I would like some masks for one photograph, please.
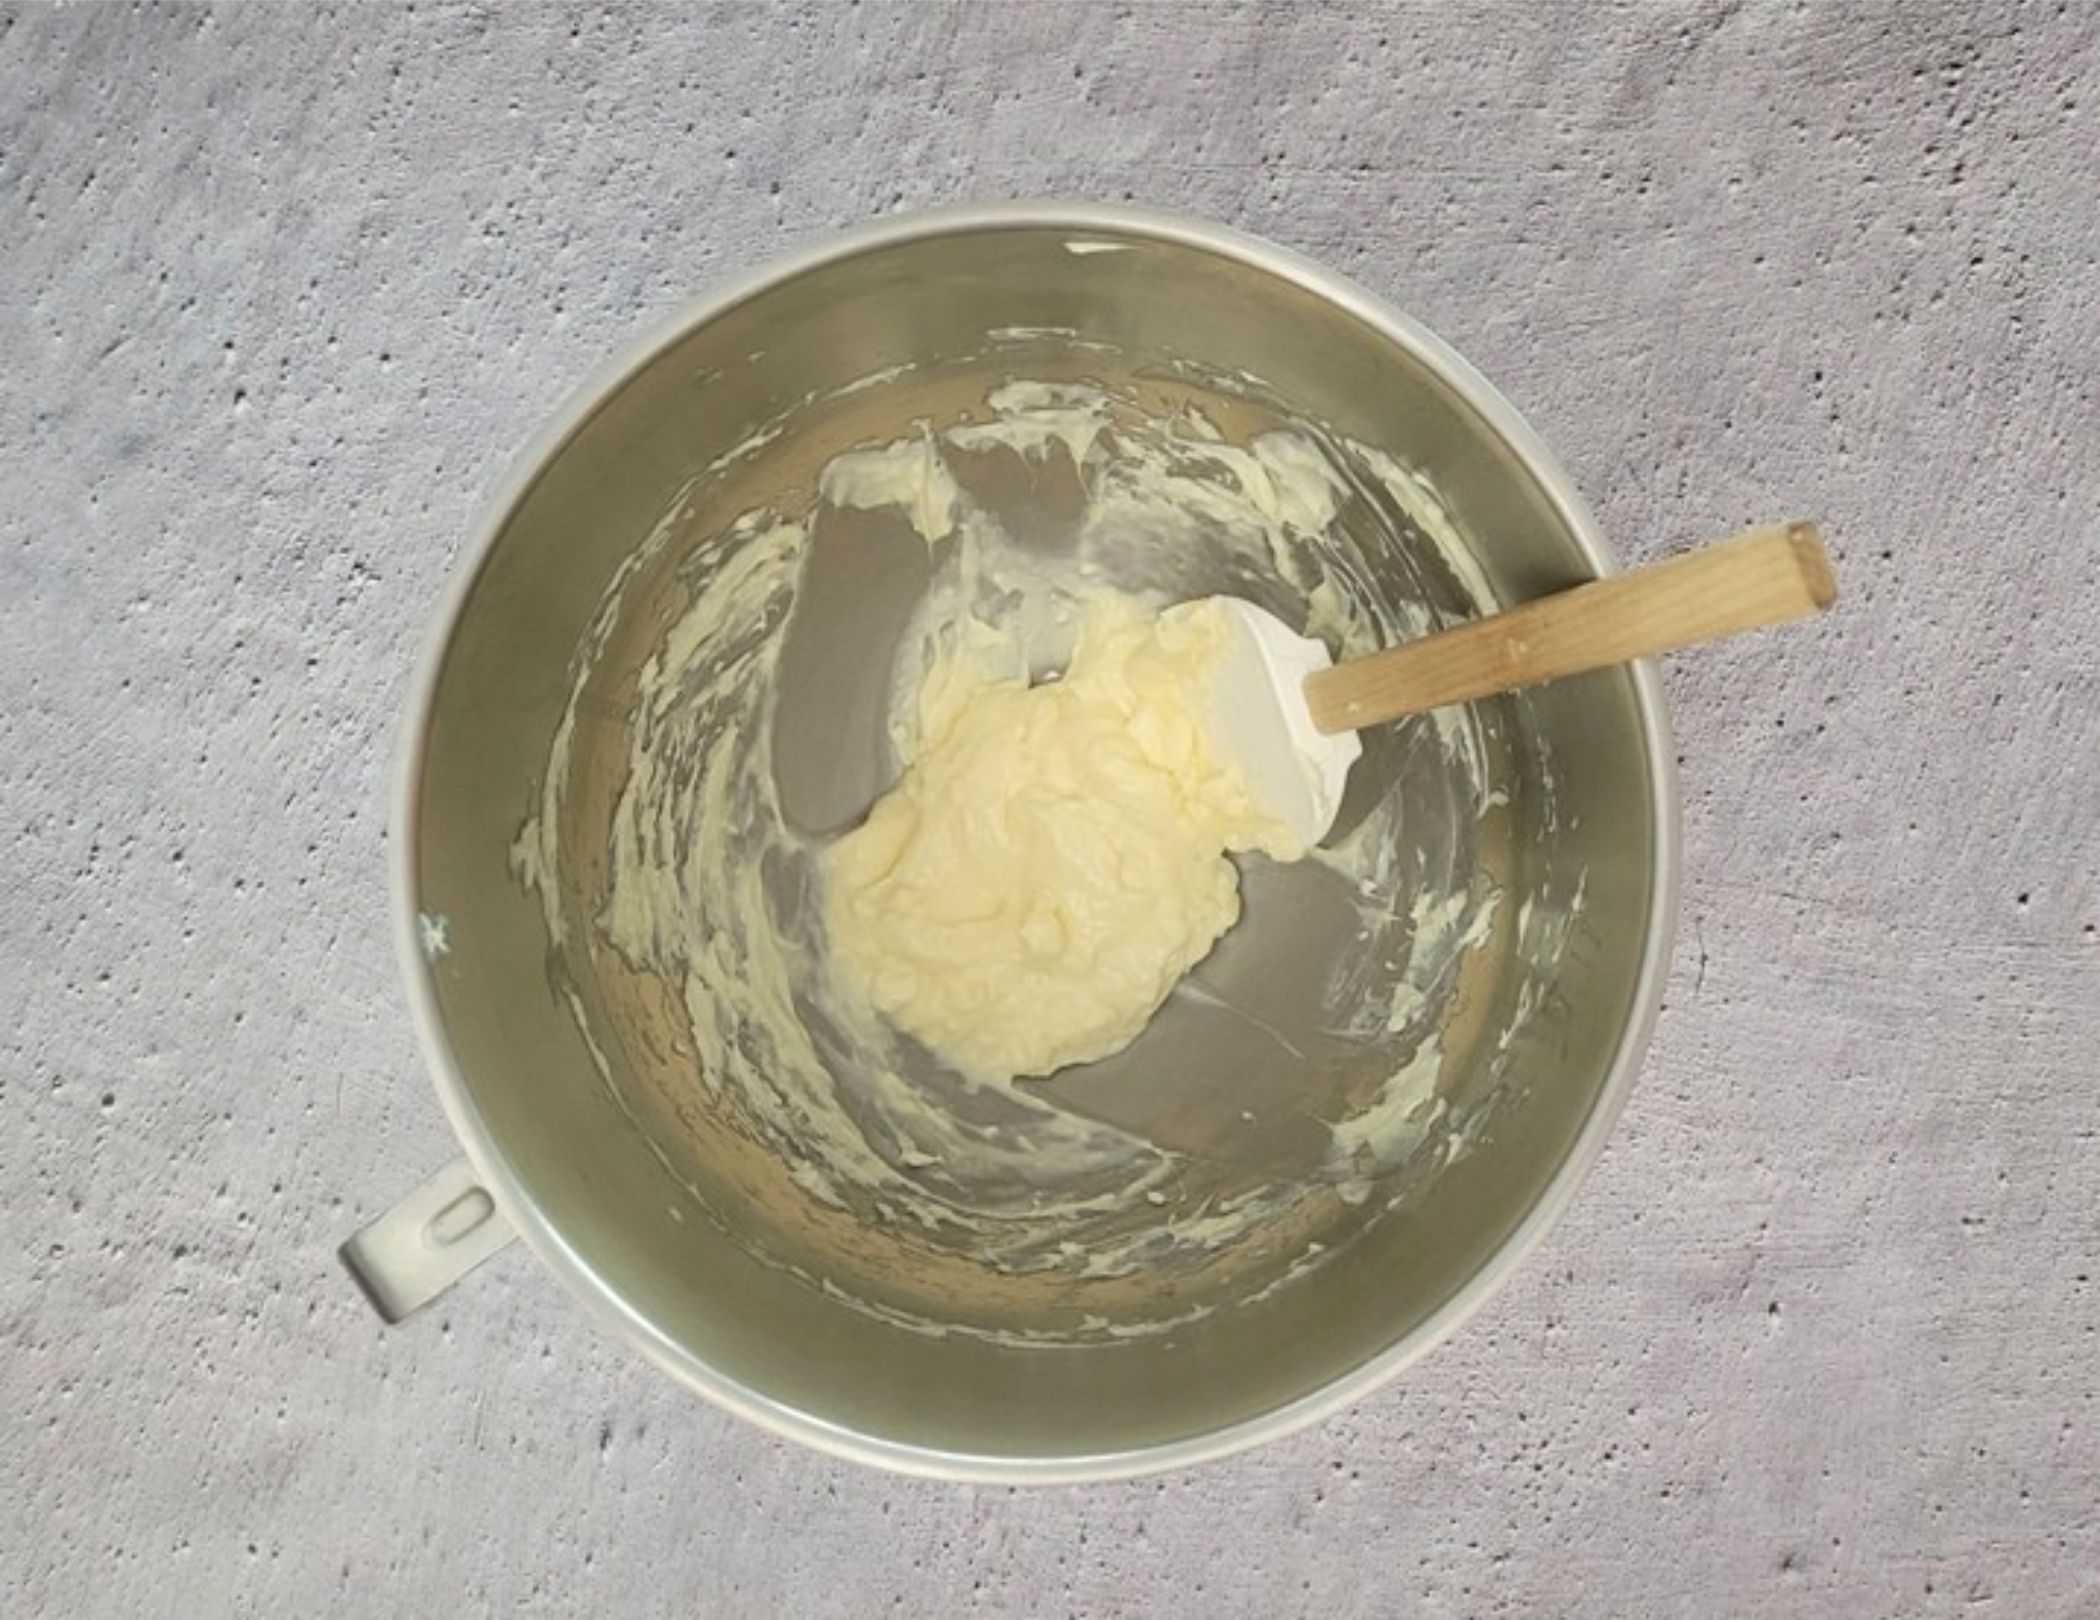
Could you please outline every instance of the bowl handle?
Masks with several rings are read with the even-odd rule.
[[[517,1233],[467,1159],[461,1157],[442,1169],[343,1244],[338,1256],[384,1321],[394,1324],[417,1310],[514,1239]]]

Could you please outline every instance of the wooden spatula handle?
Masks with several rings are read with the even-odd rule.
[[[1835,579],[1815,525],[1800,522],[1755,528],[1694,552],[1545,597],[1512,610],[1312,674],[1303,685],[1316,728],[1335,733],[1796,619],[1829,607],[1836,597]]]

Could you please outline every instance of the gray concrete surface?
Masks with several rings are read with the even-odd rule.
[[[2100,1615],[2100,224],[2100,15],[2084,4],[1642,4],[1377,10],[1017,4],[635,10],[0,7],[0,1614],[2001,1615]],[[382,1332],[336,1270],[334,1244],[451,1152],[394,981],[382,884],[384,747],[424,616],[497,467],[602,355],[711,279],[872,212],[1032,193],[1139,199],[1215,215],[1326,258],[1436,325],[1499,382],[1557,447],[1629,555],[1796,510],[1829,521],[1847,598],[1826,626],[1675,663],[1690,875],[1668,1010],[1624,1125],[1567,1223],[1483,1317],[1395,1388],[1293,1442],[1198,1472],[1130,1486],[1022,1494],[891,1480],[783,1447],[693,1401],[596,1334],[516,1249],[409,1328]]]

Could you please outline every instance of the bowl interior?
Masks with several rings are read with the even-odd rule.
[[[414,761],[411,906],[444,922],[449,948],[426,963],[462,1105],[551,1259],[691,1380],[747,1409],[885,1461],[968,1458],[989,1471],[1149,1451],[1255,1424],[1393,1351],[1468,1291],[1561,1174],[1622,1060],[1652,929],[1659,836],[1647,721],[1633,676],[1610,671],[1479,706],[1467,718],[1472,778],[1461,783],[1423,721],[1369,739],[1342,821],[1404,831],[1386,893],[1395,956],[1423,949],[1424,896],[1464,895],[1475,925],[1403,1018],[1352,1028],[1334,967],[1364,945],[1362,898],[1329,865],[1244,863],[1245,919],[1127,1052],[1040,1083],[1048,1106],[1173,1168],[1136,1197],[1135,1159],[1087,1160],[1103,1194],[1052,1218],[1012,1157],[930,1190],[972,1222],[891,1221],[875,1201],[813,1195],[776,1120],[697,1071],[690,1009],[676,982],[605,943],[618,863],[608,850],[630,768],[637,688],[745,513],[805,522],[764,713],[775,807],[811,850],[857,815],[894,770],[882,723],[897,650],[941,560],[891,512],[811,509],[823,466],[844,450],[986,418],[988,398],[1014,378],[1098,390],[1122,421],[1091,466],[1160,425],[1199,419],[1233,447],[1282,429],[1310,434],[1352,471],[1332,527],[1335,554],[1365,597],[1433,624],[1574,583],[1595,571],[1577,520],[1434,353],[1286,264],[1140,227],[993,224],[892,239],[806,267],[687,328],[605,394],[545,462],[503,519],[455,621]],[[1083,519],[1087,477],[1071,457],[954,456],[968,498],[1024,544],[1057,547]],[[1115,582],[1171,598],[1237,589],[1304,621],[1303,592],[1224,553],[1158,542],[1120,552]],[[1336,1148],[1428,1046],[1414,1116],[1435,1115],[1409,1154],[1339,1162]],[[909,1057],[901,1081],[951,1112],[1008,1107]],[[852,1109],[855,1075],[828,1076]],[[774,891],[808,884],[788,863]]]

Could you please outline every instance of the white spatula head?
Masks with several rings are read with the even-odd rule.
[[[1350,768],[1363,751],[1354,731],[1326,735],[1316,728],[1301,689],[1307,675],[1331,667],[1331,657],[1321,641],[1297,635],[1268,611],[1236,597],[1213,598],[1225,611],[1232,634],[1214,679],[1212,723],[1218,747],[1242,766],[1257,802],[1281,819],[1308,849],[1319,842],[1334,822]]]

